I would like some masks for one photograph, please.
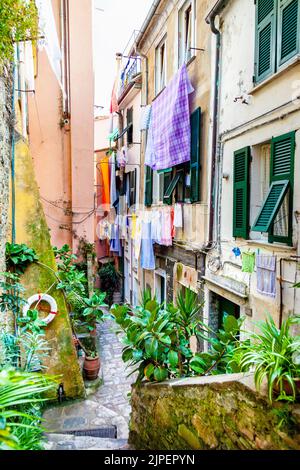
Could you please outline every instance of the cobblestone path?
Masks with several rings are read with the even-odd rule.
[[[115,449],[126,448],[128,435],[128,426],[130,414],[129,394],[131,384],[134,380],[132,376],[127,377],[128,373],[122,360],[122,345],[114,331],[116,327],[112,321],[107,321],[98,327],[99,348],[101,363],[100,377],[102,377],[103,383],[96,392],[85,400],[69,405],[53,407],[44,413],[44,426],[49,432],[46,446],[47,450],[84,449]],[[69,431],[91,429],[115,425],[117,429],[117,440],[104,439],[91,437],[76,437],[65,433]]]

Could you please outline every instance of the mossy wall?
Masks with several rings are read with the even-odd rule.
[[[56,317],[46,329],[46,335],[52,349],[46,364],[48,368],[47,373],[54,374],[62,374],[62,381],[67,398],[76,398],[84,396],[85,390],[75,348],[73,343],[71,326],[65,301],[62,292],[55,289],[56,278],[53,272],[57,269],[53,251],[51,246],[49,230],[46,221],[40,199],[39,189],[35,179],[33,163],[27,143],[19,136],[16,145],[15,183],[16,187],[16,243],[25,243],[36,250],[39,260],[45,267],[35,264],[29,267],[22,278],[22,283],[26,288],[26,298],[37,293],[49,293],[56,301],[58,305],[58,313]]]
[[[266,399],[240,381],[238,375],[231,376],[207,377],[166,382],[162,384],[145,384],[140,387],[133,386],[132,393],[132,410],[129,442],[137,449],[160,450],[204,450],[213,449],[220,450],[273,449],[300,449],[300,420],[299,409],[293,408],[287,412],[281,404],[276,405],[275,411],[268,403]],[[280,425],[283,415],[288,419]]]

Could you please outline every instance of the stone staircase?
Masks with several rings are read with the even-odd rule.
[[[130,448],[127,443],[127,439],[112,439],[95,437],[87,436],[78,436],[67,434],[59,434],[51,433],[46,435],[47,441],[45,445],[45,450],[129,450]]]

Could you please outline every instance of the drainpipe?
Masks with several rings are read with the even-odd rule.
[[[220,81],[220,61],[221,39],[221,35],[220,31],[216,28],[215,23],[216,14],[214,14],[206,20],[210,24],[211,30],[216,36],[216,45],[215,68],[214,91],[213,114],[212,144],[211,161],[211,173],[210,196],[209,232],[208,241],[206,248],[208,249],[213,246],[214,228],[215,206],[215,190],[216,168],[218,145],[218,125],[219,103]]]

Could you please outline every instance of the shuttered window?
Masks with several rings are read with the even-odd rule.
[[[191,188],[191,192],[190,196],[191,202],[196,202],[200,201],[200,161],[201,127],[201,108],[197,108],[191,115],[191,157],[190,166]]]
[[[249,200],[250,196],[249,187],[249,176],[250,154],[250,147],[246,147],[246,148],[239,150],[234,153],[234,165],[233,172],[234,170],[233,201],[233,236],[247,239],[249,232]]]
[[[268,194],[265,200],[258,216],[252,228],[253,231],[264,232],[268,232],[278,212],[286,194],[289,186],[289,181],[278,181],[272,183]]]
[[[152,180],[153,182],[153,171],[150,167],[146,166],[145,177],[145,206],[147,206],[148,207],[152,205],[153,187]]]
[[[281,181],[285,180],[289,181],[289,189],[286,198],[288,199],[287,204],[287,210],[284,212],[281,208],[279,214],[280,218],[285,218],[288,226],[287,234],[282,236],[274,234],[274,223],[272,226],[269,233],[269,242],[276,242],[287,243],[288,245],[292,245],[293,205],[294,183],[294,165],[295,143],[295,131],[272,139],[271,144],[271,154],[270,177],[271,182]],[[273,223],[281,222],[275,219]]]
[[[300,0],[256,0],[256,40],[255,63],[255,82],[259,83],[269,76],[276,72],[278,68],[298,53],[300,41],[299,34],[300,28],[299,24],[300,16]]]
[[[269,232],[269,242],[277,242],[286,243],[292,246],[292,227],[294,172],[295,135],[295,131],[272,139],[271,144],[270,181],[271,185],[267,196],[259,212],[252,229],[254,231],[265,232]],[[276,235],[274,228],[276,224],[278,225]]]
[[[172,200],[172,195],[178,184],[180,180],[184,178],[184,170],[182,169],[178,170],[177,170],[174,177],[171,181],[166,189],[164,196],[164,202],[168,204],[171,204]]]
[[[256,82],[261,81],[275,71],[276,45],[275,37],[276,33],[276,12],[277,0],[257,0],[256,7],[256,22],[257,26],[256,31],[256,62],[255,66],[256,70],[255,77],[256,75]]]
[[[283,64],[292,57],[299,51],[299,40],[300,30],[299,26],[300,20],[300,5],[299,0],[279,0],[279,20],[278,24],[279,30],[278,55],[278,62],[279,66]]]

